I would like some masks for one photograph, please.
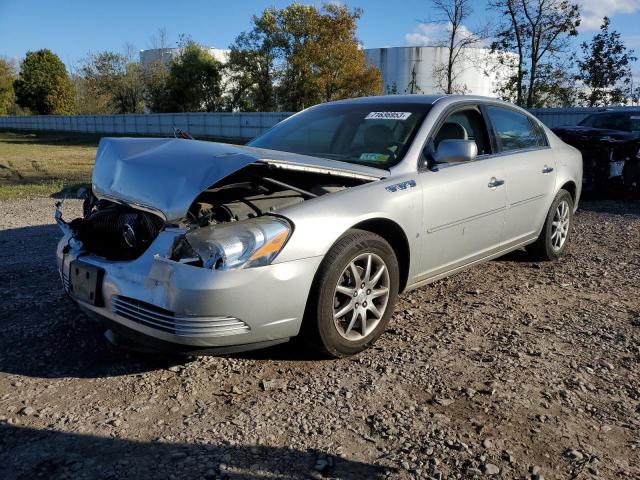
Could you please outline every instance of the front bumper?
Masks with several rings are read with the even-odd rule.
[[[162,232],[143,255],[136,260],[123,262],[109,261],[78,250],[69,245],[72,236],[67,233],[58,244],[57,255],[58,266],[65,291],[69,289],[70,263],[77,260],[105,269],[101,284],[102,306],[97,306],[73,298],[89,316],[100,319],[120,336],[129,337],[137,343],[149,343],[161,346],[175,346],[175,351],[192,353],[199,350],[226,351],[257,348],[296,336],[299,332],[313,278],[323,257],[314,257],[242,270],[216,271],[179,263],[167,258],[175,239],[182,231],[169,229]],[[145,338],[153,342],[139,342]]]

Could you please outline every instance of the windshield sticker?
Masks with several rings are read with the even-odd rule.
[[[359,158],[360,160],[372,162],[378,162],[382,163],[387,161],[389,159],[390,155],[374,153],[362,153]]]
[[[407,120],[410,116],[412,112],[395,112],[390,111],[386,112],[370,112],[365,118],[365,120],[369,119],[384,120],[403,120],[401,121]]]

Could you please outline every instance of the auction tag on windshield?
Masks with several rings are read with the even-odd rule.
[[[409,118],[412,112],[393,112],[370,112],[364,119],[389,120],[401,120],[403,121]]]
[[[390,155],[374,153],[362,153],[359,158],[361,160],[372,162],[379,162],[377,163],[385,162],[389,159]]]

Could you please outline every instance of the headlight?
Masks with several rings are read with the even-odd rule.
[[[201,228],[188,232],[185,236],[187,241],[202,260],[205,268],[223,270],[240,269],[266,265],[270,264],[284,246],[291,233],[291,225],[284,219],[272,216],[262,216],[238,222],[222,224]]]

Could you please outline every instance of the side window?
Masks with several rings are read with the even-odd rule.
[[[538,123],[534,121],[531,121],[536,132],[538,141],[538,146],[543,147],[549,146],[548,145],[548,141],[543,127]]]
[[[541,137],[527,116],[518,112],[506,108],[489,106],[487,108],[497,139],[503,152],[537,147],[541,146]]]
[[[456,139],[473,140],[476,144],[478,148],[478,155],[485,155],[491,153],[490,141],[482,115],[476,108],[470,108],[469,109],[459,110],[449,115],[441,126],[436,134],[433,138],[433,146],[436,151],[441,141],[449,139]]]

